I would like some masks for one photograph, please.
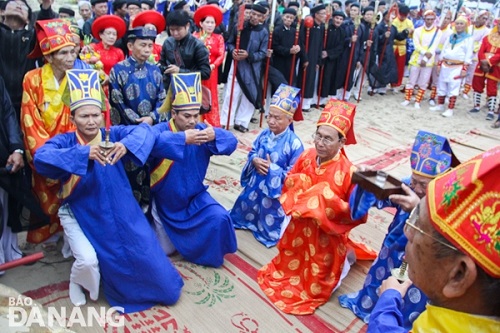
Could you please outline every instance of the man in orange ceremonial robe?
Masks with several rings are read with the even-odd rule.
[[[348,232],[357,225],[366,222],[366,215],[358,220],[352,220],[348,200],[353,187],[351,177],[355,168],[345,155],[343,145],[356,143],[352,126],[355,113],[355,106],[349,103],[332,99],[326,105],[317,124],[317,129],[314,138],[315,147],[303,152],[286,178],[280,201],[285,212],[291,219],[278,246],[279,253],[272,261],[259,270],[257,281],[268,298],[283,312],[298,315],[312,314],[315,309],[328,301],[332,293],[340,284],[341,278],[347,273],[349,265],[346,259],[347,250]]]
[[[34,69],[26,73],[23,83],[23,95],[21,109],[21,128],[24,134],[24,141],[26,149],[26,158],[32,170],[32,189],[39,202],[43,212],[50,217],[50,224],[28,232],[27,241],[33,243],[39,243],[49,240],[49,244],[57,241],[52,236],[62,229],[57,214],[59,207],[59,199],[57,195],[60,189],[59,181],[43,177],[36,172],[33,163],[33,157],[36,151],[49,139],[58,134],[74,130],[75,126],[70,121],[70,108],[63,103],[63,94],[67,86],[66,70],[72,69],[77,55],[74,49],[75,45],[69,22],[64,20],[55,19],[38,21],[35,26],[38,43],[33,51],[28,57],[37,58],[43,56],[47,63],[40,68]],[[30,224],[37,224],[33,217],[30,217]]]

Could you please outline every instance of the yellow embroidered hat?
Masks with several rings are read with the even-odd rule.
[[[500,278],[500,183],[497,179],[500,172],[500,145],[458,166],[451,171],[437,177],[429,183],[426,198],[431,222],[436,230],[440,233],[459,249],[468,255],[492,277]]]
[[[180,73],[172,74],[172,77],[170,87],[172,94],[172,110],[177,111],[200,109],[202,100],[201,79],[201,75],[198,71],[194,73]]]
[[[63,19],[53,19],[51,20],[44,20],[36,21],[35,28],[37,38],[37,42],[34,49],[28,56],[28,58],[37,58],[43,55],[47,55],[67,46],[75,46],[74,34],[71,30],[71,25],[70,21]]]
[[[94,105],[102,109],[104,104],[104,95],[101,88],[98,71],[90,69],[73,69],[65,71],[68,81],[66,91],[64,95],[69,95],[69,104],[67,101],[67,96],[63,96],[63,100],[70,106],[70,111],[73,112],[78,108],[85,105]]]
[[[317,127],[322,126],[329,126],[334,128],[346,138],[346,145],[355,144],[356,142],[354,131],[354,119],[356,108],[354,104],[332,98],[328,101],[323,110],[317,123]]]

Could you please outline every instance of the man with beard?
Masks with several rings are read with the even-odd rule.
[[[261,69],[262,65],[267,53],[268,32],[260,23],[266,12],[265,8],[259,5],[253,5],[251,11],[249,20],[245,22],[244,27],[241,33],[239,49],[236,49],[236,35],[234,34],[229,38],[226,51],[231,53],[234,60],[238,61],[236,73],[234,73],[234,64],[233,62],[225,89],[223,105],[221,111],[221,125],[225,127],[228,122],[229,103],[232,94],[233,98],[230,113],[229,125],[234,124],[234,129],[244,133],[248,131],[248,126],[252,117],[254,110],[262,107]],[[236,78],[233,91],[231,91],[232,76],[236,74]]]

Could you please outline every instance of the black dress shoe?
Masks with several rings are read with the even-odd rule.
[[[238,126],[237,130],[243,133],[245,133],[249,131],[249,129],[241,125],[238,125]]]
[[[325,104],[320,104],[319,106],[320,108],[324,108],[325,106]]]
[[[236,124],[234,124],[233,128],[234,130],[238,130],[239,132],[240,128],[240,125]]]
[[[302,109],[302,113],[303,112],[307,113],[311,111],[311,109],[309,108],[307,109]]]
[[[311,107],[313,108],[317,108],[318,107],[317,104],[312,104]]]

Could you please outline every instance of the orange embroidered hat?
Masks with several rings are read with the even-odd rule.
[[[44,20],[36,21],[35,28],[38,44],[37,42],[32,52],[28,56],[28,58],[37,58],[43,55],[47,55],[67,46],[75,46],[74,37],[73,33],[70,28],[70,21],[62,19],[54,19],[50,20]]]
[[[115,15],[104,15],[97,18],[92,24],[91,28],[93,37],[97,39],[97,40],[101,40],[99,34],[103,31],[108,28],[115,28],[117,35],[117,39],[122,38],[126,32],[126,25],[123,19]]]
[[[460,165],[448,172],[437,177],[429,183],[426,198],[431,222],[436,230],[440,233],[459,249],[468,255],[492,277],[500,278],[500,183],[497,179],[500,172],[500,145]]]
[[[317,127],[325,125],[325,126],[329,126],[334,128],[346,138],[346,145],[355,144],[356,142],[354,131],[354,119],[356,107],[354,104],[348,102],[337,100],[332,98],[327,103],[324,108],[317,123]]]
[[[212,5],[206,5],[199,7],[195,12],[193,17],[194,23],[195,21],[196,26],[200,27],[200,24],[203,19],[210,16],[214,18],[216,27],[220,25],[222,21],[222,13],[220,8],[216,6]]]
[[[137,15],[132,22],[132,28],[144,26],[147,24],[151,24],[155,26],[158,34],[165,30],[166,22],[164,16],[155,10],[149,10],[142,12]]]

